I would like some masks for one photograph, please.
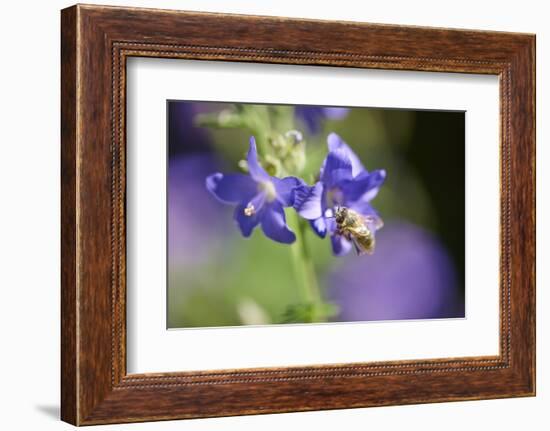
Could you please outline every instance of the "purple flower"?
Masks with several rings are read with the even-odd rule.
[[[362,260],[355,259],[345,260],[340,265],[329,272],[327,279],[329,299],[339,306],[340,312],[335,321],[362,321],[446,318],[464,317],[464,295],[455,265],[448,251],[439,238],[419,226],[401,221],[390,221],[379,234],[380,239],[376,253],[368,259]]]
[[[292,207],[294,203],[295,188],[303,182],[293,177],[279,178],[270,176],[261,166],[258,162],[256,144],[253,135],[250,139],[250,145],[247,157],[247,162],[250,175],[240,174],[229,174],[215,173],[206,178],[206,188],[219,200],[224,203],[237,205],[235,211],[234,216],[243,236],[249,237],[256,226],[260,225],[265,235],[275,241],[287,244],[293,243],[296,239],[295,234],[288,228],[283,207]]]
[[[368,228],[374,233],[381,225],[381,221],[370,202],[376,195],[386,176],[386,172],[382,170],[376,170],[369,173],[364,167],[357,156],[345,142],[336,133],[331,133],[327,138],[329,152],[321,167],[320,180],[313,186],[302,185],[296,191],[296,196],[294,207],[302,217],[309,220],[313,229],[320,237],[325,238],[327,231],[330,235],[334,254],[338,256],[347,254],[352,247],[352,243],[344,236],[339,233],[334,216],[336,208],[345,207],[353,210],[363,216],[367,216],[374,221]]]
[[[204,112],[212,106],[205,103],[198,103],[178,101],[168,101],[168,121],[169,157],[188,154],[191,152],[204,152],[212,149],[212,143],[209,137],[209,132],[204,128],[196,126],[194,122],[196,115]]]
[[[222,206],[219,202],[212,199],[207,190],[203,186],[205,177],[217,168],[218,164],[213,156],[206,154],[192,154],[194,155],[172,157],[169,161],[168,176],[168,249],[169,267],[174,269],[183,265],[196,265],[211,259],[213,250],[219,249],[227,230],[227,224],[224,218],[216,217]]]
[[[345,118],[349,112],[349,108],[328,107],[314,106],[297,106],[295,109],[295,115],[303,121],[310,133],[318,133],[321,129],[321,122],[326,119],[330,119],[339,120]]]

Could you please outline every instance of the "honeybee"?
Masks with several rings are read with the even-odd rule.
[[[343,236],[354,244],[355,249],[358,255],[371,254],[374,252],[375,244],[375,239],[374,232],[383,226],[383,222],[378,216],[372,215],[363,215],[347,207],[338,207],[335,211],[334,216],[337,226],[337,233]]]

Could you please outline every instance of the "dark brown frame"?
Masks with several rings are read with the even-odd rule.
[[[61,11],[62,78],[62,220],[62,371],[61,418],[77,425],[374,406],[535,395],[535,35],[230,15],[79,5]],[[444,358],[435,360],[345,364],[301,367],[127,375],[125,364],[125,66],[128,56],[136,56],[408,70],[492,74],[500,76],[501,162],[500,355],[493,357]]]

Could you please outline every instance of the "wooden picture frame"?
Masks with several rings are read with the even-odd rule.
[[[535,395],[535,35],[384,25],[110,7],[77,5],[62,11],[61,39],[62,175],[62,234],[61,417],[65,422],[81,425],[360,407],[525,396]],[[500,81],[501,216],[500,226],[500,354],[496,356],[276,368],[128,375],[126,371],[125,184],[125,64],[130,56],[349,67],[400,70],[453,72],[499,75]]]

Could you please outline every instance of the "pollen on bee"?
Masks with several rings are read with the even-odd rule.
[[[244,210],[244,212],[245,216],[249,217],[254,215],[256,211],[255,212],[255,207],[250,202]]]

